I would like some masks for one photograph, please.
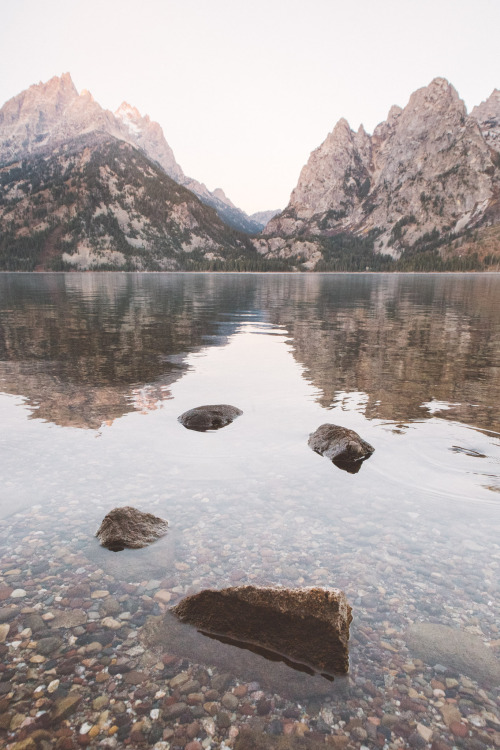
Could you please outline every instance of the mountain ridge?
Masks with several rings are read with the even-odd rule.
[[[161,126],[147,115],[141,115],[137,108],[124,101],[114,113],[101,107],[87,90],[78,93],[69,73],[64,73],[60,76],[55,76],[45,83],[34,84],[6,102],[0,110],[0,164],[33,155],[84,133],[101,130],[142,149],[149,157],[158,162],[170,177],[196,194],[205,204],[213,207],[228,225],[247,234],[255,234],[261,231],[264,225],[253,219],[231,202],[220,188],[212,192],[202,183],[185,175],[165,137]]]
[[[219,187],[211,193],[205,185],[185,175],[166,140],[161,126],[124,101],[114,113],[101,107],[86,90],[79,95],[69,73],[35,85],[12,98],[0,109],[0,268],[114,268],[146,270],[303,270],[307,271],[398,270],[497,270],[500,266],[500,146],[500,93],[497,89],[469,113],[454,87],[442,77],[412,93],[405,107],[391,106],[387,118],[369,134],[362,125],[355,132],[343,117],[310,156],[284,210],[243,215]],[[261,234],[248,238],[249,222],[264,228]]]
[[[414,92],[404,108],[392,106],[386,120],[378,125],[370,137],[361,126],[355,133],[344,118],[340,119],[321,145],[312,152],[284,211],[268,223],[261,238],[254,240],[254,247],[266,257],[297,257],[310,268],[315,268],[324,255],[324,244],[318,238],[334,238],[344,234],[362,241],[372,238],[374,252],[398,260],[414,248],[435,247],[438,239],[447,239],[451,243],[464,232],[493,225],[500,222],[500,93],[496,91],[469,115],[456,90],[446,79],[436,78],[429,85]]]

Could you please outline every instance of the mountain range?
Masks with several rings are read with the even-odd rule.
[[[159,125],[125,101],[115,113],[102,108],[86,90],[79,95],[68,73],[33,86],[7,102],[0,111],[0,267],[18,270],[51,269],[197,270],[207,268],[245,270],[471,270],[500,267],[500,94],[498,90],[469,113],[453,86],[441,77],[413,93],[405,108],[394,106],[370,136],[361,125],[356,132],[342,118],[305,164],[285,210],[264,212],[249,216],[235,206],[220,188],[210,193],[205,185],[185,175]]]

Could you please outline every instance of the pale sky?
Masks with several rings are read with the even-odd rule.
[[[101,105],[114,111],[124,99],[160,123],[178,162],[186,174],[206,183],[210,190],[221,187],[234,203],[248,212],[285,207],[310,152],[319,145],[342,116],[356,129],[362,122],[369,133],[395,103],[403,107],[414,90],[428,84],[435,76],[444,76],[455,86],[469,110],[500,86],[500,0],[250,0],[0,0],[0,105],[30,85],[69,71],[78,90],[87,88]]]

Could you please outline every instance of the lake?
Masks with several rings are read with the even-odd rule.
[[[33,739],[20,748],[74,747],[249,748],[288,747],[483,749],[500,745],[500,275],[282,274],[1,274],[0,282],[0,745]],[[240,585],[341,588],[352,608],[349,676],[330,679],[170,623],[168,608],[200,589]],[[168,535],[148,548],[111,553],[93,537],[106,512],[127,504],[169,519]],[[325,422],[355,430],[376,449],[355,475],[342,470],[308,448],[308,435]],[[193,406],[230,403],[244,412],[233,424],[205,434],[185,429],[176,418]]]

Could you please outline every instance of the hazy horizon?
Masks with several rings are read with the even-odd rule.
[[[0,104],[34,84],[69,71],[78,90],[88,89],[101,106],[113,111],[125,100],[159,123],[184,173],[206,184],[210,190],[220,187],[236,205],[249,213],[285,207],[303,165],[342,116],[357,130],[361,122],[369,133],[385,118],[392,104],[405,105],[413,91],[429,84],[437,75],[447,78],[465,101],[468,111],[500,86],[499,52],[495,34],[500,25],[500,5],[493,0],[478,0],[472,17],[470,3],[442,0],[438,3],[384,0],[375,5],[365,0],[350,8],[337,1],[315,0],[306,7],[301,2],[256,1],[251,8],[230,0],[145,1],[139,10],[130,0],[109,0],[103,8],[94,0],[79,2],[21,0],[3,10],[0,37],[4,58],[13,62],[0,73]]]

